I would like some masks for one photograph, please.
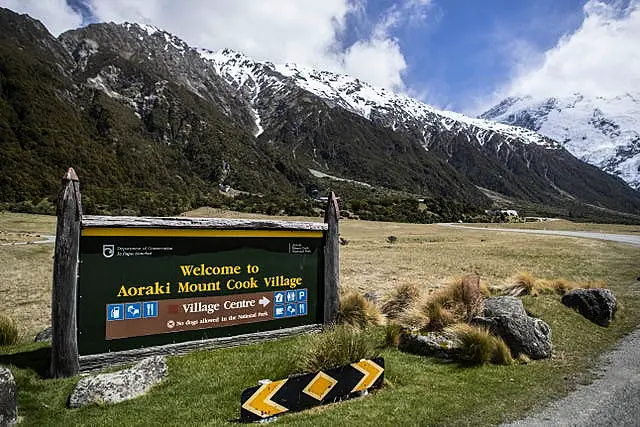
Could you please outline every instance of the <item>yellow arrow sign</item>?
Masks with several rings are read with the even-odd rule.
[[[287,379],[267,383],[261,386],[241,407],[262,418],[269,417],[289,410],[289,409],[271,400],[271,399],[284,384],[286,383]]]
[[[383,373],[384,369],[374,362],[370,360],[363,359],[356,363],[351,364],[352,367],[364,374],[364,376],[352,390],[351,392],[361,391],[370,388],[380,376]]]

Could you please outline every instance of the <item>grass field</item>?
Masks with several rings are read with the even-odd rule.
[[[615,321],[609,328],[598,327],[561,305],[557,296],[524,297],[527,310],[551,324],[554,349],[552,359],[522,365],[466,367],[402,353],[394,349],[382,350],[386,365],[387,386],[369,396],[281,417],[277,425],[490,425],[515,418],[565,393],[578,383],[590,380],[588,369],[600,353],[612,347],[618,339],[640,324],[640,284],[637,280],[639,249],[603,241],[561,237],[496,233],[488,231],[453,229],[432,225],[400,224],[345,220],[341,222],[341,235],[350,242],[341,248],[341,277],[343,286],[377,294],[382,301],[398,284],[410,282],[426,289],[436,288],[462,274],[476,271],[489,286],[505,284],[518,271],[528,271],[541,278],[564,278],[577,281],[604,281],[623,305]],[[185,356],[169,358],[169,378],[142,398],[114,406],[97,406],[75,410],[66,409],[66,400],[78,378],[44,381],[31,369],[12,368],[19,385],[19,409],[23,425],[147,425],[161,422],[166,425],[224,425],[238,419],[240,392],[263,378],[280,379],[289,375],[296,356],[305,345],[306,336],[234,348],[195,352]],[[49,324],[52,244],[44,245],[0,246],[0,312],[12,316],[20,326],[24,341],[16,346],[0,348],[0,363],[38,355],[39,344],[27,344],[37,331]],[[53,234],[56,218],[4,213],[0,215],[0,231]],[[244,214],[202,209],[187,214],[193,216],[249,217]],[[565,222],[557,225],[567,230],[614,231]],[[383,330],[372,330],[372,339],[382,341]],[[619,232],[637,232],[636,226],[616,228]],[[398,237],[396,243],[387,243],[390,235]],[[552,223],[535,224],[542,227]]]

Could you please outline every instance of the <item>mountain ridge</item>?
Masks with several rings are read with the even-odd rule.
[[[575,156],[613,175],[620,177],[635,189],[640,189],[640,93],[627,92],[618,96],[602,97],[591,97],[576,93],[569,96],[549,98],[535,98],[531,96],[511,97],[507,98],[481,115],[480,117],[525,127],[557,140]]]
[[[438,110],[388,91],[378,93],[364,81],[321,71],[300,72],[297,67],[255,62],[228,50],[224,61],[212,51],[192,48],[177,37],[154,27],[135,24],[94,24],[64,33],[56,40],[36,21],[0,8],[0,86],[0,131],[4,135],[0,148],[10,160],[2,167],[8,179],[0,180],[4,202],[51,197],[58,178],[53,172],[58,164],[74,165],[83,177],[91,209],[106,211],[123,208],[143,201],[158,206],[167,203],[167,212],[208,203],[221,185],[251,193],[300,195],[319,181],[309,170],[430,198],[443,198],[458,201],[473,210],[490,206],[479,186],[526,201],[561,206],[584,203],[635,214],[640,212],[640,196],[615,179],[573,158],[556,142],[527,130]],[[339,97],[318,92],[319,76],[339,83]],[[41,129],[48,120],[52,129],[67,129],[65,139],[42,132],[24,133],[14,129]],[[377,104],[362,93],[366,90],[379,98]],[[60,124],[55,111],[67,112]],[[36,70],[31,73],[19,73],[24,67]],[[27,158],[31,166],[25,170],[21,165]],[[29,184],[20,186],[19,177]]]

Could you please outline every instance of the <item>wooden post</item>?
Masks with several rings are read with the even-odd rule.
[[[340,288],[339,269],[339,208],[338,201],[334,193],[331,192],[325,214],[324,221],[328,226],[326,237],[325,256],[325,276],[324,299],[324,324],[330,324],[336,321],[339,310],[339,292]]]
[[[52,300],[52,344],[50,374],[52,378],[75,376],[79,370],[79,361],[77,343],[76,305],[79,240],[82,210],[78,178],[73,168],[69,168],[62,180],[62,185],[58,195],[57,208],[57,221],[54,260]]]

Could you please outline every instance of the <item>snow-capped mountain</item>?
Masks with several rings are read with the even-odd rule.
[[[7,179],[0,182],[0,195],[10,201],[49,196],[47,187],[40,185],[45,170],[48,183],[61,163],[77,165],[80,173],[86,168],[85,188],[94,188],[94,206],[111,206],[118,201],[112,188],[126,188],[135,204],[152,200],[145,192],[160,193],[175,207],[196,203],[213,188],[228,188],[259,194],[298,193],[307,188],[328,183],[318,181],[318,174],[369,184],[372,188],[397,190],[434,201],[443,209],[459,212],[455,205],[477,210],[489,207],[488,193],[517,204],[555,207],[553,211],[568,214],[589,211],[597,218],[602,208],[640,214],[640,195],[621,180],[575,158],[562,145],[531,130],[439,110],[408,97],[344,75],[285,64],[254,61],[235,51],[196,49],[170,33],[154,27],[135,24],[94,24],[53,37],[36,21],[0,8],[0,47],[7,53],[0,58],[5,79],[20,88],[21,97],[0,95],[7,108],[0,110],[0,121],[11,125],[0,129],[3,141],[19,141],[2,152]],[[44,134],[13,133],[12,129],[55,129]],[[23,69],[37,70],[25,76]],[[15,186],[28,180],[31,186]]]
[[[553,200],[559,204],[567,201],[587,198],[594,202],[599,198],[595,194],[608,193],[619,184],[601,182],[598,173],[573,157],[558,142],[525,127],[501,123],[480,118],[471,118],[455,112],[442,111],[402,94],[397,94],[387,89],[374,87],[359,79],[326,71],[321,71],[295,65],[254,61],[241,53],[228,49],[217,51],[199,49],[201,56],[213,63],[218,73],[251,104],[256,124],[256,134],[276,141],[280,135],[268,130],[281,125],[282,116],[273,114],[274,106],[287,107],[274,101],[299,91],[317,96],[331,109],[343,109],[410,139],[426,150],[439,156],[478,187],[489,189],[511,197],[543,203]]]
[[[417,122],[422,123],[421,140],[425,148],[428,148],[434,128],[457,132],[464,132],[475,137],[481,146],[491,134],[499,134],[508,143],[516,139],[523,143],[540,145],[550,149],[558,149],[560,145],[537,133],[522,127],[507,125],[493,121],[468,117],[455,112],[440,110],[402,94],[397,94],[385,88],[377,88],[357,78],[345,75],[303,67],[291,63],[281,64],[254,61],[243,54],[229,49],[224,49],[217,52],[205,49],[198,49],[204,59],[212,60],[219,74],[238,90],[242,92],[255,104],[262,87],[284,87],[288,84],[293,84],[312,93],[336,106],[341,107],[372,121],[376,121],[393,130],[414,128]],[[256,126],[260,127],[259,117]]]
[[[511,97],[484,113],[480,117],[509,124],[525,127],[560,142],[568,150],[577,157],[623,179],[636,189],[640,189],[640,91],[615,97],[587,97],[580,94],[560,98],[536,99],[529,97]]]

